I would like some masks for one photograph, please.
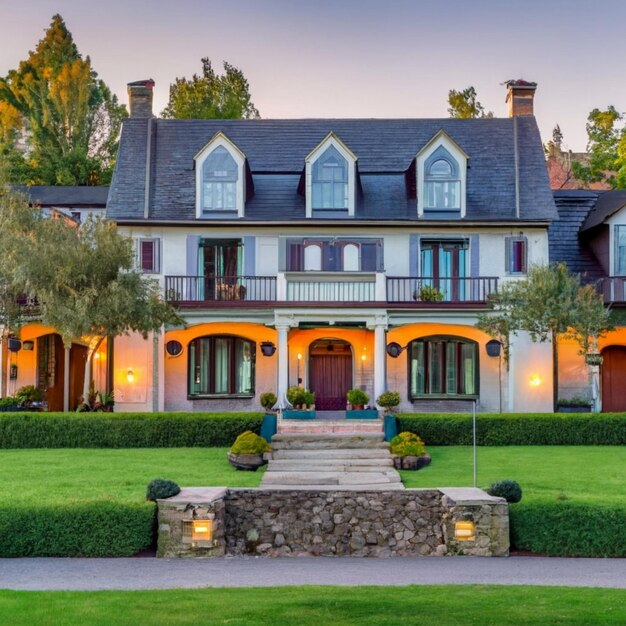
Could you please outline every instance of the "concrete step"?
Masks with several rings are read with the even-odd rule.
[[[313,462],[319,459],[371,459],[390,458],[390,454],[388,448],[338,448],[334,449],[283,449],[275,450],[271,453],[272,459],[283,459],[306,460],[309,462]]]
[[[382,420],[377,419],[375,420],[304,420],[300,421],[294,420],[279,420],[278,427],[279,434],[290,433],[315,433],[319,434],[340,433],[356,434],[363,433],[383,433],[383,424]]]
[[[345,471],[368,471],[367,467],[379,470],[389,467],[393,467],[393,462],[391,458],[387,459],[381,458],[379,459],[324,459],[308,460],[284,459],[270,460],[268,466],[267,471],[281,470],[284,471],[339,471],[343,469]]]
[[[265,485],[261,484],[260,489],[288,491],[307,491],[311,492],[344,491],[356,491],[361,492],[374,491],[378,492],[383,491],[405,490],[402,483],[389,483],[387,484],[368,484],[346,485],[331,485],[315,484],[305,485],[277,484]]]
[[[305,434],[277,434],[272,438],[271,445],[274,450],[287,449],[331,449],[362,448],[375,448],[388,449],[389,444],[384,441],[384,435],[381,433],[361,434],[336,434],[338,433],[314,434],[307,433]]]
[[[382,472],[319,472],[265,472],[262,482],[262,486],[269,486],[273,484],[296,485],[318,484],[335,485],[380,484],[401,483],[399,474],[395,471],[386,473]]]

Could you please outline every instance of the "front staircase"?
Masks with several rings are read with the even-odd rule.
[[[384,441],[381,422],[377,420],[309,420],[301,422],[284,420],[279,427],[279,433],[272,438],[268,466],[261,483],[261,488],[276,489],[301,489],[321,491],[340,490],[404,490],[398,471],[394,469],[388,443]]]

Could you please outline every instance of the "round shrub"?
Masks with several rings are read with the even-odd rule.
[[[493,483],[486,491],[492,496],[504,498],[510,503],[516,503],[520,501],[522,497],[522,490],[519,484],[513,480],[503,480]]]
[[[390,442],[390,449],[391,453],[399,457],[412,456],[421,456],[426,454],[425,444],[419,436],[410,432],[403,432],[394,437]]]
[[[237,437],[237,438],[229,451],[232,454],[242,455],[243,454],[262,454],[271,450],[271,448],[266,440],[262,437],[250,431],[246,431]]]
[[[369,400],[369,395],[364,391],[358,388],[354,388],[347,392],[347,400],[351,405],[355,406],[359,406],[368,404]]]
[[[377,398],[376,403],[380,406],[386,409],[392,409],[400,404],[400,393],[393,391],[386,391]]]
[[[154,501],[161,499],[168,498],[178,494],[181,490],[177,483],[167,479],[156,478],[152,480],[148,485],[147,490],[146,499]]]
[[[260,397],[260,402],[261,406],[267,410],[271,410],[273,406],[277,403],[277,396],[272,392],[263,392]]]

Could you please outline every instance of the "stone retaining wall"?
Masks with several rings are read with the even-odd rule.
[[[297,490],[225,489],[186,488],[173,498],[158,501],[159,540],[158,556],[214,556],[251,554],[269,556],[369,556],[373,557],[464,554],[482,556],[507,556],[509,547],[508,504],[502,499],[492,497],[479,489],[416,489],[378,492],[356,491],[321,492]],[[213,538],[211,544],[194,545],[183,533],[183,525],[195,518],[213,520]],[[458,541],[455,537],[455,521],[473,519],[476,528],[475,539],[471,541]]]

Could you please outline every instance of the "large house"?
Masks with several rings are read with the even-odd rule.
[[[556,216],[537,125],[532,114],[535,85],[515,80],[507,84],[510,116],[506,119],[270,120],[165,120],[153,118],[151,80],[129,83],[130,117],[124,122],[117,164],[107,203],[107,216],[136,241],[141,270],[160,280],[166,298],[180,308],[188,327],[169,329],[149,343],[136,337],[115,340],[115,391],[119,408],[143,410],[247,410],[259,408],[259,394],[275,390],[281,402],[289,385],[301,385],[315,391],[317,409],[338,410],[346,407],[346,390],[360,386],[373,400],[385,389],[400,391],[403,410],[467,410],[475,399],[480,411],[538,411],[552,409],[551,347],[517,338],[508,367],[485,351],[489,337],[475,328],[476,317],[500,282],[524,276],[529,264],[548,261],[548,226]]]

